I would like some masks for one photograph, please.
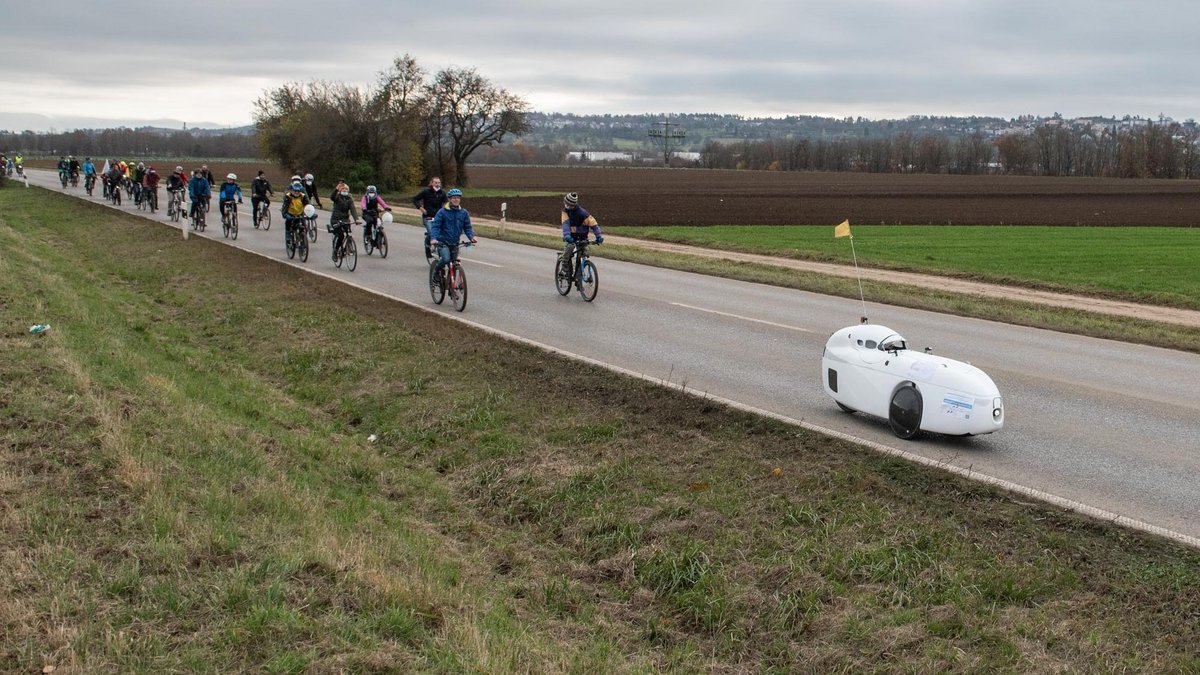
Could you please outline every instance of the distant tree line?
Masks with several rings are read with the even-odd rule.
[[[62,133],[0,132],[0,152],[10,153],[21,152],[28,156],[39,155],[57,156],[70,155],[81,157],[129,159],[147,157],[246,158],[255,156],[257,152],[256,140],[253,134],[243,130],[218,131],[204,130],[169,130],[151,127],[135,129],[126,128],[78,130]]]
[[[1200,176],[1200,132],[1173,122],[1161,124],[1148,123],[1131,129],[1105,128],[1098,130],[1089,125],[1045,124],[1028,133],[1007,133],[993,139],[978,131],[958,138],[935,134],[915,135],[905,131],[890,137],[818,139],[794,138],[729,143],[706,141],[696,165],[703,168],[798,171],[854,171],[880,173],[934,173],[967,174],[999,173],[1025,175],[1148,178],[1192,178]]]
[[[399,56],[380,74],[375,86],[365,89],[332,82],[288,83],[268,92],[256,102],[255,120],[260,156],[276,161],[283,167],[309,170],[320,176],[345,178],[353,185],[372,183],[388,188],[417,184],[432,174],[441,175],[448,184],[464,185],[468,183],[467,161],[479,148],[496,145],[509,135],[519,135],[527,129],[527,104],[522,98],[494,85],[471,68],[448,68],[429,77],[410,55]]]

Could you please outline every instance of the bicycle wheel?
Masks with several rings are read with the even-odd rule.
[[[450,293],[453,304],[456,310],[461,312],[465,309],[467,302],[467,284],[464,271],[461,265],[456,264],[451,272],[450,287]]]
[[[238,216],[236,208],[231,207],[230,216],[230,221],[231,239],[236,241],[238,234]]]
[[[593,263],[589,260],[584,260],[580,268],[579,290],[581,295],[585,301],[590,302],[594,300],[598,290],[598,273]]]
[[[366,255],[370,256],[374,248],[374,231],[369,235],[364,235],[363,245],[364,251]]]
[[[157,196],[155,192],[151,192],[148,199],[149,203],[149,207],[151,214],[156,213],[157,209]]]
[[[571,283],[568,272],[564,267],[563,255],[560,252],[555,265],[555,279],[556,289],[559,294],[563,296],[568,295],[571,289]]]
[[[263,208],[259,223],[260,227],[265,231],[270,229],[272,222],[272,217],[269,204],[265,204]]]
[[[315,243],[317,239],[317,228],[315,223],[315,219],[308,219],[308,228],[307,232],[309,241]]]
[[[294,258],[297,248],[294,234],[290,233],[285,238],[285,248],[288,258],[290,259]]]
[[[222,217],[222,228],[223,234],[225,238],[229,238],[231,233],[231,214],[227,211]]]
[[[307,262],[309,255],[309,245],[307,239],[302,236],[299,238],[298,251],[301,262]]]
[[[341,268],[346,253],[344,248],[340,249],[335,245],[333,249],[332,258],[336,268]]]
[[[435,266],[430,266],[429,283],[431,295],[434,303],[439,305],[443,302],[446,293],[444,283],[439,283],[435,275]],[[445,275],[442,274],[443,279]]]
[[[355,240],[347,234],[347,239],[345,243],[345,248],[343,258],[346,262],[346,267],[348,271],[355,271],[357,264],[357,250]]]
[[[388,245],[386,235],[384,232],[380,231],[377,233],[378,241],[376,244],[376,248],[380,253],[381,258],[386,258],[388,253]]]
[[[120,206],[122,201],[121,192],[119,188],[113,191],[112,198],[114,205]]]

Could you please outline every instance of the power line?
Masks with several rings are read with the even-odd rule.
[[[662,129],[652,128],[647,135],[652,138],[663,138],[664,166],[669,166],[670,150],[669,151],[670,138],[681,139],[686,136],[686,132],[681,129],[672,131],[671,127],[679,127],[679,124],[669,122],[669,119],[665,117],[663,121],[655,125],[663,127]]]

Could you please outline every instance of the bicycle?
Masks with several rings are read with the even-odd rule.
[[[168,207],[168,215],[173,222],[179,222],[183,215],[183,203],[182,190],[169,190],[170,196]]]
[[[441,273],[435,273],[436,264],[430,265],[430,289],[432,298],[435,304],[441,305],[448,294],[456,310],[462,312],[465,308],[467,301],[467,283],[464,271],[458,257],[458,253],[461,242],[453,244],[445,244],[450,250],[450,260],[442,269]],[[465,246],[469,247],[473,245],[468,242]]]
[[[257,212],[254,216],[254,226],[256,229],[269,230],[271,225],[271,215],[270,202],[264,198],[257,205]]]
[[[357,263],[357,250],[355,242],[352,235],[352,223],[346,219],[332,224],[329,229],[330,234],[335,233],[337,228],[341,227],[345,229],[340,246],[334,246],[332,257],[336,267],[341,268],[344,261],[348,271],[355,271]]]
[[[201,199],[192,201],[191,226],[193,230],[204,232],[206,225],[206,221],[207,203]]]
[[[157,188],[152,188],[148,186],[144,186],[141,191],[142,195],[141,201],[147,204],[147,207],[151,214],[156,213],[158,205],[157,194]]]
[[[304,217],[289,218],[285,216],[285,249],[290,260],[298,255],[301,262],[307,262],[309,251],[309,243],[306,234],[307,227],[312,223],[298,222],[294,221],[310,221],[314,218]]]
[[[73,171],[69,173],[69,183],[70,187],[77,188],[79,187],[79,171]]]
[[[109,197],[112,204],[116,206],[120,206],[122,201],[121,190],[118,184],[110,181],[109,190]]]
[[[557,292],[563,296],[569,295],[572,285],[577,288],[582,298],[588,302],[592,302],[595,298],[598,288],[598,273],[588,254],[589,241],[585,239],[576,242],[574,255],[575,263],[572,270],[571,262],[564,260],[562,251],[558,255],[555,267],[555,279]]]
[[[383,224],[392,222],[392,216],[390,211],[385,211],[381,219],[376,214],[364,213],[367,231],[364,235],[363,244],[366,254],[370,256],[373,250],[378,250],[381,258],[387,258],[388,248],[387,238],[383,228]]]
[[[96,179],[95,174],[88,174],[85,178],[84,184],[86,192],[88,196],[93,196]]]
[[[310,217],[307,226],[307,236],[310,242],[315,243],[317,239],[316,217]]]
[[[237,207],[238,202],[234,200],[222,200],[222,227],[224,236],[233,240],[237,240],[238,230]]]
[[[59,170],[59,177],[62,188],[66,190],[68,183],[68,176],[67,171],[63,170]]]

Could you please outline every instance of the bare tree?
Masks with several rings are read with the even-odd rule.
[[[435,153],[440,160],[448,157],[454,162],[455,181],[462,186],[468,183],[466,161],[474,151],[483,146],[492,146],[500,142],[509,134],[518,135],[530,129],[526,117],[528,105],[522,98],[494,85],[472,69],[448,68],[437,73],[425,92],[429,102],[427,130],[431,134]]]

